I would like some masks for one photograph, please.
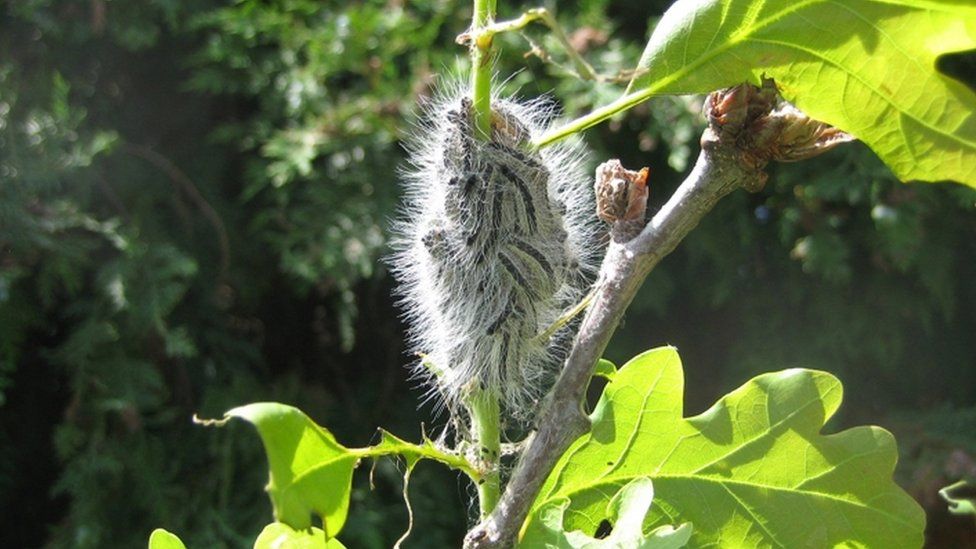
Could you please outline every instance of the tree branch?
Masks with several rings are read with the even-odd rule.
[[[181,190],[192,200],[214,229],[217,235],[220,256],[218,282],[224,284],[227,278],[230,260],[230,247],[228,234],[222,219],[215,209],[203,196],[194,182],[168,158],[147,146],[128,143],[123,143],[122,148],[127,153],[145,160],[163,172],[177,188]]]
[[[678,245],[721,198],[740,187],[751,191],[761,189],[766,178],[762,170],[783,146],[782,135],[794,140],[798,121],[791,119],[790,123],[777,122],[775,85],[767,80],[761,88],[745,85],[714,93],[707,99],[705,109],[709,124],[701,139],[702,150],[692,171],[668,201],[635,237],[624,220],[614,223],[613,238],[602,264],[594,301],[583,320],[566,364],[550,394],[536,434],[530,441],[495,511],[467,534],[464,547],[481,549],[512,546],[539,490],[555,464],[572,442],[590,430],[590,422],[581,405],[595,366],[626,310],[646,277],[656,265]],[[808,118],[798,123],[811,124]]]

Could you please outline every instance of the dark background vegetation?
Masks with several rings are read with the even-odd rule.
[[[415,103],[464,68],[464,53],[453,40],[467,25],[471,7],[464,2],[283,0],[6,0],[0,10],[0,545],[7,547],[139,547],[158,525],[176,532],[192,547],[246,547],[271,516],[262,489],[267,474],[259,441],[250,428],[203,429],[190,423],[192,413],[214,418],[235,405],[270,398],[299,406],[350,446],[368,444],[379,426],[416,440],[422,423],[438,425],[404,368],[403,328],[391,298],[391,280],[381,261],[399,190],[396,173]],[[771,168],[770,184],[760,194],[737,193],[726,199],[650,277],[607,354],[619,363],[645,348],[677,344],[686,366],[689,413],[695,413],[758,372],[798,366],[834,371],[845,383],[847,401],[830,429],[870,422],[892,429],[901,445],[898,479],[928,510],[931,547],[960,547],[976,543],[972,521],[947,515],[936,489],[976,471],[976,191],[952,183],[900,185],[866,147],[855,143],[813,161]],[[652,166],[652,203],[663,203],[696,153],[700,122],[696,99],[661,98],[586,134],[595,161],[618,156],[627,166]],[[649,27],[667,2],[590,0],[554,6],[576,45],[603,72],[612,73],[635,63]],[[407,547],[455,547],[469,520],[469,485],[435,465],[422,464],[410,483],[417,524]],[[523,95],[553,94],[570,117],[615,97],[620,88],[567,78],[558,66],[523,57],[528,44],[518,35],[500,39],[499,76]],[[389,547],[406,526],[396,463],[379,462],[373,490],[360,472],[344,540],[351,547]],[[976,65],[967,57],[949,61],[946,68],[972,84]],[[501,1],[501,14],[514,17],[520,7]],[[529,36],[551,49],[552,40],[534,29]]]

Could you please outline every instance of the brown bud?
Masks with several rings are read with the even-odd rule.
[[[614,223],[620,221],[642,221],[644,217],[649,190],[647,184],[649,169],[645,167],[639,171],[626,170],[618,159],[612,159],[597,167],[594,187],[597,204],[597,214],[599,218],[609,223]]]
[[[746,84],[714,92],[709,95],[704,106],[704,112],[709,122],[709,127],[702,137],[702,147],[715,147],[720,142],[734,147],[737,152],[740,166],[754,173],[743,186],[751,193],[762,189],[768,177],[763,170],[771,160],[785,162],[802,160],[818,155],[840,144],[854,140],[852,136],[827,124],[812,119],[779,96],[774,80],[763,77],[761,88]]]
[[[770,117],[781,121],[782,128],[777,140],[772,144],[770,151],[772,159],[783,162],[789,162],[802,160],[814,157],[842,143],[853,141],[854,137],[825,123],[809,118],[805,114],[789,103],[782,101],[772,113]]]

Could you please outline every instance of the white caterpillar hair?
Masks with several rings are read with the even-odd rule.
[[[491,140],[475,138],[471,103],[465,86],[457,85],[424,106],[422,119],[408,144],[411,165],[405,172],[406,202],[395,230],[393,264],[414,350],[423,354],[433,368],[417,365],[416,371],[451,408],[474,383],[499,398],[508,417],[526,420],[557,366],[565,357],[575,324],[560,330],[548,342],[536,337],[553,323],[565,309],[579,301],[591,283],[597,262],[597,227],[590,180],[583,167],[585,154],[578,140],[533,151],[530,142],[547,128],[554,110],[545,101],[493,98]]]

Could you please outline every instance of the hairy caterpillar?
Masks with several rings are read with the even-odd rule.
[[[575,142],[532,151],[531,140],[545,130],[553,111],[542,102],[494,98],[490,140],[475,138],[470,100],[461,86],[426,106],[423,120],[408,147],[411,168],[405,172],[406,203],[394,243],[393,270],[399,281],[402,304],[411,327],[411,343],[439,373],[419,364],[416,371],[451,407],[474,384],[499,397],[508,416],[524,420],[557,364],[563,359],[573,328],[563,328],[547,341],[537,337],[584,294],[595,272],[597,240],[592,191],[582,165],[585,154]]]

